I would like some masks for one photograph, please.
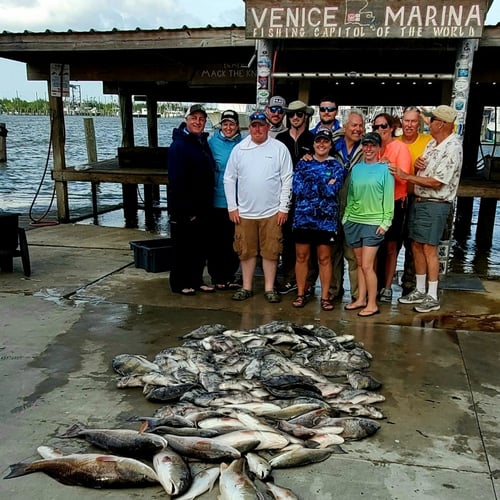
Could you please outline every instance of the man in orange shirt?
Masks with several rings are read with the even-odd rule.
[[[410,174],[414,175],[415,160],[422,155],[428,142],[432,139],[432,135],[419,132],[423,122],[420,109],[415,106],[409,106],[404,109],[402,117],[402,126],[403,134],[396,138],[407,145],[410,152],[412,162]],[[408,237],[408,228],[406,219],[404,226],[403,234],[405,250],[404,270],[401,281],[402,291],[402,295],[406,295],[416,288],[415,271],[411,241]],[[413,184],[408,181],[408,210],[413,201],[414,197],[413,192]]]

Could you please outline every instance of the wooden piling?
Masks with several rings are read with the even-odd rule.
[[[95,132],[93,117],[84,118],[84,127],[86,143],[87,155],[88,163],[94,163],[98,161],[97,152]],[[98,225],[98,213],[97,190],[98,182],[92,182],[91,185],[92,206],[93,218],[94,225]]]
[[[0,162],[6,162],[7,160],[7,131],[5,123],[0,123]]]

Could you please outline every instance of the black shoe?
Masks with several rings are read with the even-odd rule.
[[[285,295],[289,293],[297,290],[297,283],[286,282],[277,287],[277,293],[281,295]]]
[[[307,298],[307,299],[314,296],[315,291],[315,287],[311,285],[306,288],[304,294],[305,298]]]

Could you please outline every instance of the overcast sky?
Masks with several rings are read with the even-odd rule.
[[[116,29],[134,29],[138,27],[143,29],[168,28],[179,28],[185,25],[191,27],[219,26],[244,25],[245,6],[243,0],[74,0],[67,1],[54,0],[0,0],[0,31],[4,30],[17,33],[27,30],[35,32],[42,32],[48,29],[55,31],[87,31],[92,28],[98,31]],[[0,57],[0,98],[11,98],[18,97],[25,100],[33,100],[37,98],[47,98],[47,84],[43,82],[26,81],[26,66]],[[95,98],[102,98],[101,82],[78,82],[81,86],[82,99]],[[494,0],[486,19],[486,24],[495,25],[500,22],[500,0]]]

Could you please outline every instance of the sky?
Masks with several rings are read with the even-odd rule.
[[[205,27],[210,24],[216,28],[233,25],[243,26],[245,22],[245,5],[243,0],[192,0],[188,1],[170,0],[73,0],[69,1],[53,0],[0,0],[0,31],[7,31],[18,33],[25,31],[42,32],[47,29],[64,32],[68,30],[85,31],[92,29],[103,31],[115,28],[123,30],[139,28],[143,29],[170,28],[179,28],[185,25],[191,27]],[[46,82],[27,81],[25,64],[12,61],[0,57],[0,98],[19,98],[29,101],[39,98],[46,99],[48,94]],[[110,96],[103,96],[101,82],[72,82],[80,85],[82,100],[96,99],[105,101]],[[486,18],[486,25],[495,25],[500,22],[500,0],[494,0]]]

